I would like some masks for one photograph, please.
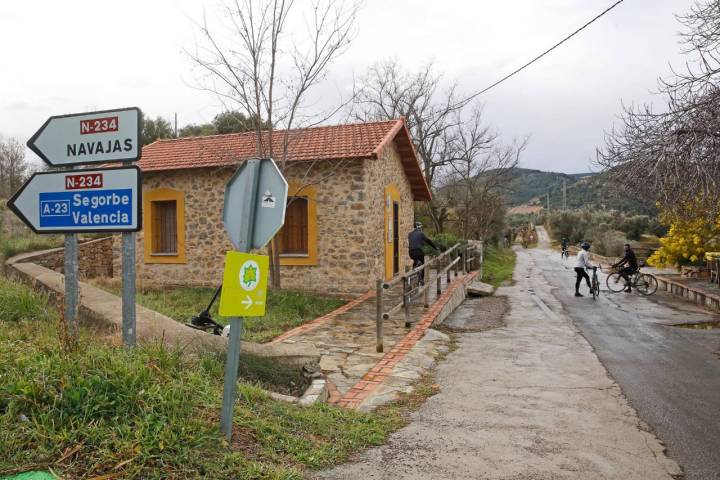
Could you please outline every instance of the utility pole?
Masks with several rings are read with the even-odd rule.
[[[550,192],[546,193],[547,201],[547,212],[550,213]]]
[[[566,179],[563,179],[563,210],[567,210],[567,205],[566,186]]]
[[[174,135],[176,139],[178,136],[177,119],[177,112],[175,112],[174,117]]]

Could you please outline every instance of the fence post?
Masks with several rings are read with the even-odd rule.
[[[405,327],[410,327],[410,314],[409,309],[410,299],[410,295],[408,291],[408,277],[404,275],[402,282],[403,291],[402,293],[403,297],[402,301],[405,319]]]
[[[467,254],[468,250],[468,247],[469,246],[465,245],[460,252],[460,259],[461,267],[463,275],[467,274],[466,264]]]
[[[423,269],[423,286],[428,288],[425,288],[424,293],[424,308],[428,308],[429,307],[429,272],[430,268],[426,265]]]
[[[382,319],[383,311],[383,281],[379,279],[376,282],[376,350],[379,354],[383,352],[383,317]]]
[[[454,271],[454,277],[457,278],[458,274],[459,267],[458,264],[460,262],[456,262],[454,265],[453,269]],[[460,254],[460,248],[453,253],[453,258],[452,260],[454,261],[458,259]]]
[[[439,273],[437,276],[437,285],[436,292],[438,297],[440,296],[442,292],[441,287],[441,283],[442,277]]]

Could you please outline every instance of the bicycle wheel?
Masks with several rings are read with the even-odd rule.
[[[652,275],[648,274],[641,274],[638,278],[635,286],[638,292],[642,295],[648,296],[654,294],[657,290],[658,286],[658,282],[656,278]]]
[[[619,293],[623,291],[626,287],[625,280],[618,272],[614,272],[607,276],[606,283],[608,290],[614,293]]]
[[[596,275],[593,278],[593,283],[592,281],[593,289],[593,299],[594,299],[600,295],[600,288],[599,281]]]

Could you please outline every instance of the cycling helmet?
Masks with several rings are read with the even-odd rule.
[[[414,225],[414,228],[417,229],[422,229],[423,225],[421,222],[417,221],[416,221]]]
[[[580,245],[581,247],[581,248],[585,250],[589,250],[591,246],[588,242],[584,242]]]

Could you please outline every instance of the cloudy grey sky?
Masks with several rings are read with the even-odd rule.
[[[181,50],[195,43],[190,18],[199,18],[204,8],[212,11],[215,0],[124,0],[118,3],[93,0],[5,0],[0,5],[0,135],[27,140],[49,115],[137,105],[152,117],[160,115],[170,119],[176,111],[181,125],[209,121],[222,107],[210,94],[189,87],[194,83],[191,65]],[[530,134],[531,143],[521,162],[524,167],[577,173],[593,169],[594,151],[620,111],[620,102],[649,102],[658,75],[669,73],[668,63],[681,64],[677,33],[681,29],[672,14],[687,11],[693,0],[626,0],[621,5],[566,44],[526,70],[482,96],[486,117],[508,140]],[[609,6],[613,0],[444,0],[367,0],[358,20],[358,33],[349,51],[332,66],[325,91],[348,89],[354,75],[359,76],[375,61],[392,57],[411,70],[432,61],[449,81],[456,80],[466,93],[481,89],[529,60]],[[303,7],[307,0],[296,0],[297,7]]]

